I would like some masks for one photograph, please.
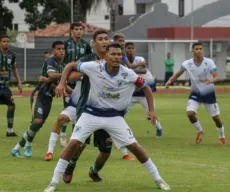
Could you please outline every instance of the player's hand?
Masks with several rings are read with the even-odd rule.
[[[151,121],[154,126],[156,123],[157,118],[155,113],[153,111],[149,111],[148,114],[147,119]]]
[[[143,61],[138,64],[141,66],[146,67],[146,61]]]
[[[59,83],[55,90],[55,93],[56,97],[62,97],[66,91],[65,89],[65,85],[61,83]]]
[[[19,94],[23,93],[22,92],[22,82],[20,81],[18,82],[18,86]]]
[[[169,80],[168,80],[165,85],[165,88],[169,88],[169,86],[170,86],[172,82]]]

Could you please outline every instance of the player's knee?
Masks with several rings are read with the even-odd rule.
[[[59,124],[64,125],[64,124],[69,122],[71,120],[65,115],[61,114],[61,116],[60,114],[57,120]]]
[[[32,123],[39,125],[41,125],[42,126],[44,122],[44,120],[42,119],[37,119],[37,118],[33,120]]]
[[[192,118],[195,117],[196,113],[193,111],[187,111],[187,114],[188,118]]]
[[[15,104],[11,104],[13,105],[8,105],[8,110],[12,111],[15,110],[15,106],[16,108]]]
[[[215,122],[219,128],[220,127],[222,126],[222,123],[220,119],[219,115],[214,116],[212,117]]]

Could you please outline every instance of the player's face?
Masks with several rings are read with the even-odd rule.
[[[72,31],[72,36],[76,38],[81,38],[83,36],[84,32],[84,30],[82,26],[75,26],[73,30]]]
[[[119,44],[121,47],[124,47],[124,43],[125,43],[124,37],[119,37],[116,41],[115,43]]]
[[[193,50],[194,57],[203,57],[203,46],[202,45],[198,45],[194,47]]]
[[[53,54],[56,58],[57,57],[58,60],[63,60],[65,55],[65,52],[64,45],[56,45],[56,46],[53,50]]]
[[[134,57],[135,55],[135,47],[132,45],[128,45],[126,48],[126,55],[129,57]]]
[[[107,34],[100,34],[98,35],[97,35],[96,39],[93,41],[92,42],[93,48],[94,46],[96,50],[102,52],[106,52],[106,48],[110,43],[110,42],[109,38]]]
[[[0,47],[3,49],[8,49],[10,45],[10,41],[9,38],[2,38],[0,42]]]
[[[106,56],[106,60],[109,66],[113,67],[114,68],[120,67],[118,66],[120,65],[122,58],[122,50],[119,48],[113,48],[111,47],[107,53]]]

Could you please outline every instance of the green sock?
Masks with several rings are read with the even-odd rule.
[[[67,125],[63,125],[61,129],[62,134],[63,133],[66,133]]]
[[[104,165],[97,164],[96,161],[93,165],[93,166],[90,167],[90,172],[93,173],[97,173],[102,169]]]
[[[78,156],[75,152],[74,155],[72,157],[72,159],[71,159],[69,164],[73,167],[77,166],[76,165],[77,160],[79,159],[79,154]]]
[[[8,128],[12,129],[13,127],[14,120],[14,116],[15,108],[14,108],[10,110],[8,108],[7,113],[7,118]]]
[[[26,132],[24,133],[22,138],[20,142],[19,143],[21,147],[24,147],[26,143],[26,141],[31,142],[33,142],[34,137],[35,137],[37,132],[39,131],[42,126],[43,125],[32,123],[31,124]]]

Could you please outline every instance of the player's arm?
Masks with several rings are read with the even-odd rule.
[[[81,73],[76,71],[73,71],[69,74],[71,75],[68,75],[67,81],[70,82],[76,80],[80,81],[81,80],[83,79],[83,75],[85,75]]]
[[[51,81],[55,81],[60,79],[61,77],[61,73],[57,72],[56,70],[54,61],[52,59],[48,59],[50,60],[47,60],[47,71],[48,77]]]
[[[184,71],[181,67],[181,70],[180,68],[178,72],[177,72],[166,82],[165,87],[168,88],[169,88],[169,86],[179,78],[184,72]]]
[[[39,81],[43,83],[48,83],[52,82],[52,79],[50,78],[48,78],[44,76],[40,76]]]
[[[124,57],[123,60],[125,64],[126,64],[128,68],[134,69],[140,66],[142,66],[146,67],[146,62],[145,61],[141,61],[141,62],[135,64],[131,64],[127,58],[128,57]]]
[[[215,70],[211,72],[213,78],[209,81],[212,83],[215,83],[219,81],[219,77],[217,71],[218,70]]]
[[[19,75],[16,65],[15,61],[14,64],[12,66],[12,72],[14,76],[17,80],[18,84],[18,89],[20,94],[22,91],[22,82]]]
[[[147,70],[147,68],[145,66],[144,68],[138,69],[134,69],[134,71],[138,74],[146,74]]]
[[[210,83],[214,83],[218,81],[219,81],[219,77],[217,72],[217,68],[213,60],[211,60],[210,63],[210,72],[212,76],[212,79],[206,80],[204,81],[208,84]]]
[[[71,95],[70,94],[72,93],[73,89],[67,85],[66,86],[66,90],[67,94]]]

